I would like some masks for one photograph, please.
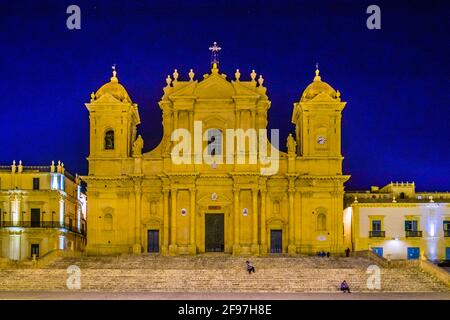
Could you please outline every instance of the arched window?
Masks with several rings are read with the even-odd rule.
[[[320,213],[317,217],[317,230],[326,230],[326,215],[324,213]]]
[[[113,219],[111,214],[109,213],[108,213],[104,215],[104,229],[107,230],[112,230],[113,228]]]
[[[208,146],[208,155],[212,156],[217,155],[221,155],[222,153],[222,134],[221,130],[217,129],[209,129],[207,132],[207,136],[208,142],[207,140]]]
[[[104,146],[105,150],[110,150],[114,149],[114,131],[112,130],[107,130],[104,137]]]
[[[405,194],[406,193],[402,192],[400,194],[400,199],[405,199]]]

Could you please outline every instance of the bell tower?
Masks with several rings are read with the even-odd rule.
[[[308,251],[308,246],[311,245],[316,248],[326,248],[332,252],[338,253],[344,251],[343,222],[343,204],[344,184],[350,177],[342,174],[342,166],[343,158],[341,152],[341,116],[346,103],[341,101],[340,92],[334,89],[327,83],[322,81],[318,67],[316,66],[315,76],[312,83],[304,90],[299,102],[294,104],[292,121],[295,125],[297,146],[297,163],[302,165],[301,169],[300,184],[304,190],[302,195],[305,199],[300,208],[302,222],[300,234],[304,235],[304,239],[309,236],[307,248],[300,249]]]
[[[122,159],[132,157],[132,145],[136,139],[137,125],[140,124],[140,119],[137,104],[133,103],[124,87],[119,82],[114,65],[112,75],[109,82],[103,85],[96,93],[92,93],[90,103],[85,104],[89,112],[90,120],[90,153],[88,158],[89,162],[89,174],[115,174],[119,167],[115,170],[113,165],[103,165],[103,161],[109,161],[113,159]]]
[[[299,102],[294,104],[294,108],[292,120],[296,128],[297,154],[305,158],[330,159],[342,160],[341,149],[341,114],[346,103],[341,101],[340,92],[335,90],[327,83],[321,80],[319,69],[317,67],[315,76],[313,81],[304,91]],[[342,173],[340,169],[335,173]]]

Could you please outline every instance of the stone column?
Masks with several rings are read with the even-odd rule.
[[[162,252],[163,254],[167,254],[169,249],[169,223],[170,225],[169,218],[169,190],[163,190],[163,236],[164,240],[163,241]]]
[[[239,255],[240,253],[240,221],[239,223],[240,217],[240,203],[239,205],[240,192],[239,188],[234,188],[233,193],[234,191],[234,240],[233,251],[233,255]]]
[[[17,195],[13,194],[11,194],[9,200],[9,205],[10,211],[9,209],[10,215],[10,221],[14,227],[15,226],[18,225],[19,221],[19,206],[17,198]]]
[[[296,248],[294,244],[295,240],[294,233],[295,224],[294,219],[294,190],[290,189],[289,190],[288,192],[289,196],[289,209],[288,228],[288,232],[289,230],[288,237],[288,253],[291,254],[295,254],[296,252]]]
[[[241,155],[241,151],[238,147],[238,144],[236,143],[233,150],[234,154],[234,166],[236,167],[238,157]],[[242,128],[241,123],[241,112],[240,110],[236,110],[236,127],[237,129],[241,129]]]
[[[24,206],[23,196],[20,194],[18,195],[17,196],[18,203],[17,207],[19,219],[20,223],[23,223],[25,220],[26,222],[26,213],[28,212],[24,211],[25,204]],[[30,214],[30,221],[31,219],[31,212]]]
[[[295,200],[296,198],[295,213],[294,219],[295,221],[295,226],[294,230],[295,236],[294,235],[295,240],[295,244],[300,247],[301,245],[301,232],[302,218],[301,197],[301,192],[297,191],[295,191]]]
[[[331,228],[333,242],[331,251],[337,253],[341,253],[345,250],[344,245],[344,237],[342,231],[344,227],[343,222],[343,192],[339,190],[336,191],[332,192],[332,200],[333,204],[331,218],[331,223],[335,222],[334,223],[334,227]]]
[[[135,179],[135,233],[135,243],[133,246],[133,253],[135,254],[139,254],[142,252],[141,235],[141,200],[142,196],[141,187],[141,179]]]
[[[173,130],[179,129],[178,128],[178,111],[173,111],[173,126],[174,126]]]
[[[193,120],[194,122],[193,117],[193,111],[188,111],[188,116],[189,126],[189,130],[192,134],[193,132],[194,125]]]
[[[177,242],[176,244],[177,238],[177,189],[172,187],[171,192],[171,233],[169,251],[170,254],[177,254]]]
[[[329,223],[328,221],[326,222],[330,225],[329,231],[330,235],[329,236],[330,247],[330,251],[334,253],[337,253],[338,243],[337,235],[342,233],[340,233],[339,234],[337,229],[339,224],[338,220],[338,216],[336,204],[336,193],[337,192],[333,191],[330,193],[331,197],[331,202],[330,211],[328,215],[327,216],[327,220],[329,219]]]
[[[251,125],[253,129],[256,129],[256,115],[255,110],[251,110]]]
[[[240,129],[241,127],[241,112],[242,111],[238,110],[236,112],[236,128]]]
[[[261,206],[260,227],[260,233],[261,231],[260,238],[261,238],[260,253],[264,255],[267,254],[266,230],[266,208],[267,194],[266,190],[261,190]]]
[[[196,189],[191,187],[190,192],[190,209],[189,213],[190,219],[190,238],[189,253],[192,254],[196,254],[197,250],[196,243],[196,235],[195,231],[196,231],[195,221],[196,211],[195,213],[196,203]]]
[[[259,190],[256,189],[252,190],[252,210],[252,244],[251,248],[252,254],[258,255],[259,254],[258,233],[258,191]]]
[[[194,122],[193,111],[188,111],[188,120],[189,124],[188,125],[190,134],[193,135],[194,135]],[[192,163],[195,163],[195,151],[194,147],[195,143],[195,139],[196,138],[192,137],[191,142],[191,146],[190,146],[192,151],[191,158]]]

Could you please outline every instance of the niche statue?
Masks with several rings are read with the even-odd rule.
[[[133,156],[138,156],[142,155],[142,150],[144,141],[143,140],[141,136],[142,135],[138,135],[138,136],[134,143],[133,142],[132,152]]]

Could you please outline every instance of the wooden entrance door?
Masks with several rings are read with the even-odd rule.
[[[271,230],[270,237],[270,252],[273,253],[282,253],[282,230]]]
[[[205,214],[205,252],[224,252],[224,214]]]
[[[148,252],[151,253],[158,253],[159,251],[159,230],[148,230]]]

